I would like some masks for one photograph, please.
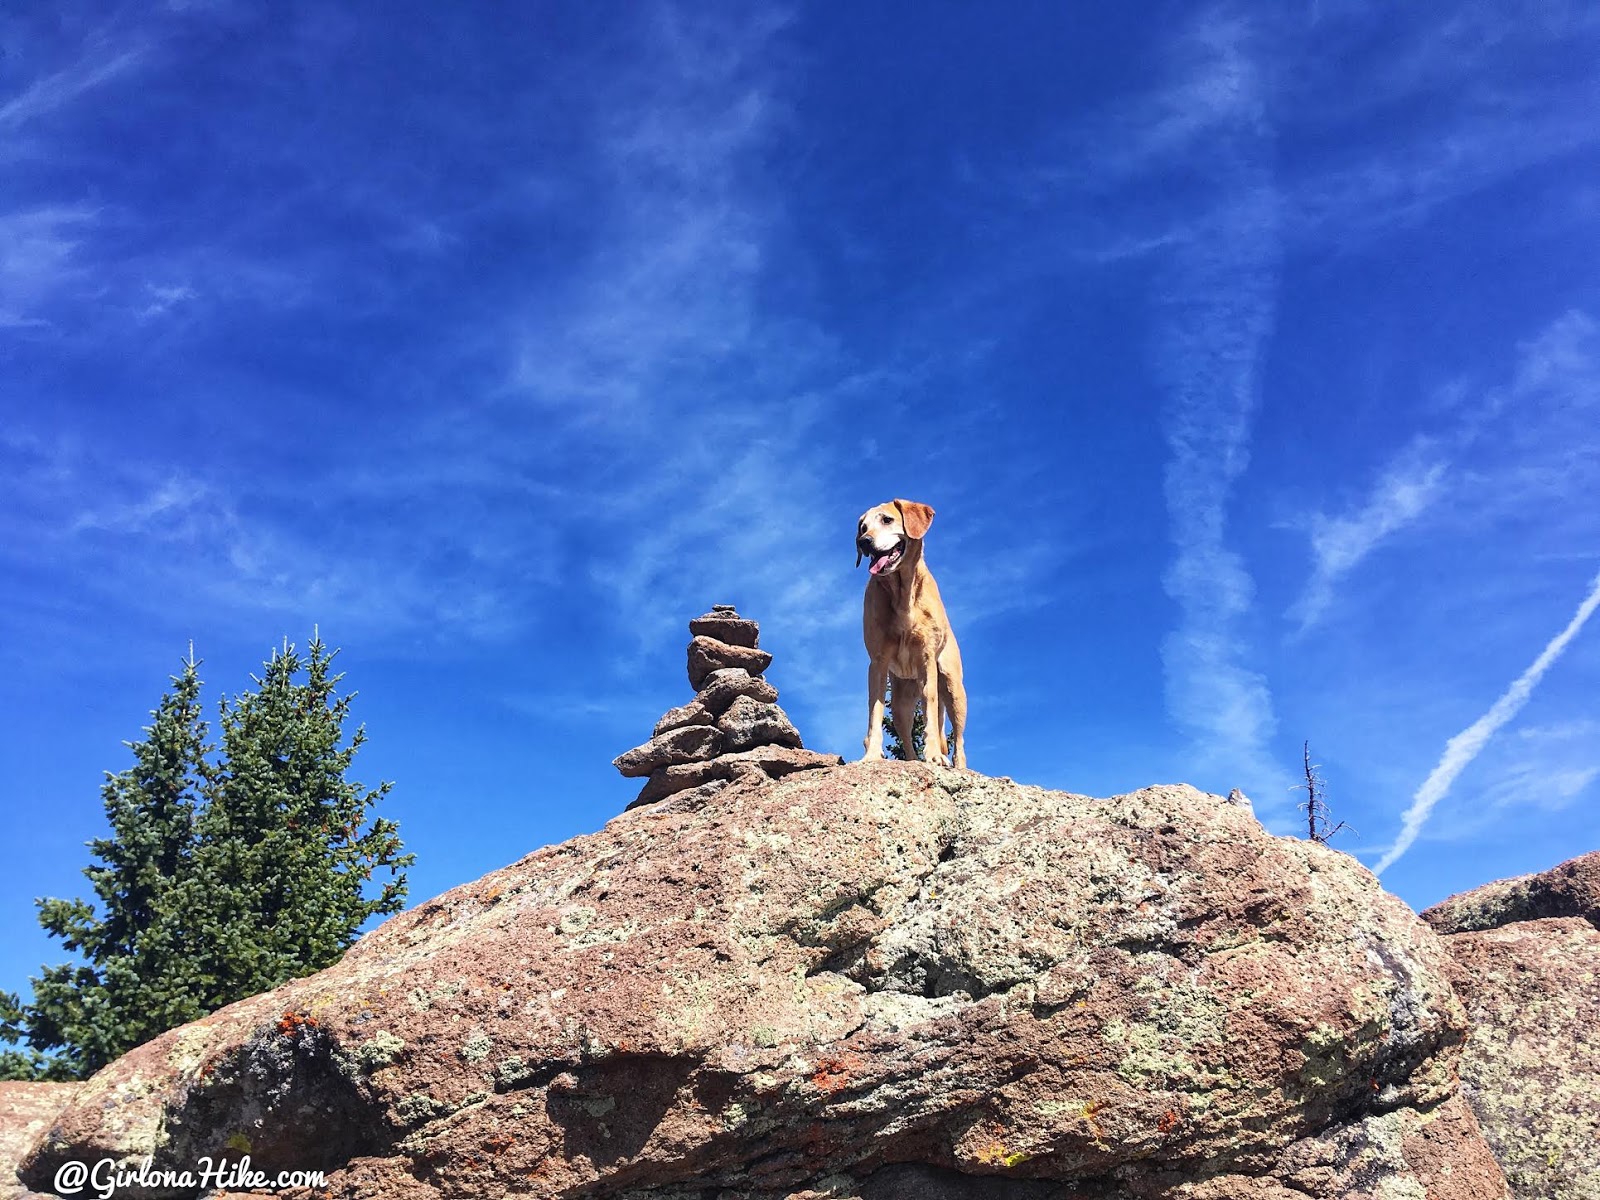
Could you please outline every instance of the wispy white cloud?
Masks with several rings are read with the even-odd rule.
[[[1178,609],[1177,625],[1161,643],[1167,710],[1189,743],[1188,769],[1223,790],[1238,784],[1257,797],[1287,796],[1290,778],[1274,761],[1269,745],[1276,726],[1269,680],[1252,662],[1246,624],[1255,602],[1255,581],[1228,537],[1228,509],[1236,484],[1247,468],[1264,351],[1273,331],[1282,254],[1284,204],[1274,166],[1274,84],[1268,64],[1282,51],[1283,23],[1269,13],[1248,17],[1229,5],[1214,5],[1198,13],[1162,48],[1160,85],[1060,133],[1052,157],[1059,164],[1009,175],[1006,185],[1032,205],[1048,205],[1059,224],[1062,204],[1073,212],[1063,249],[1070,260],[1105,263],[1138,257],[1156,277],[1153,359],[1165,400],[1161,417],[1168,450],[1164,484],[1174,555],[1162,582]]]
[[[252,472],[175,477],[156,466],[72,460],[69,483],[36,492],[48,512],[27,537],[52,541],[44,560],[84,553],[90,538],[125,571],[126,598],[164,595],[165,556],[116,549],[187,537],[205,551],[211,597],[225,605],[271,612],[308,610],[367,619],[376,631],[433,625],[493,636],[540,618],[524,597],[563,564],[569,585],[591,585],[616,605],[615,619],[653,650],[711,600],[739,599],[802,639],[828,638],[849,623],[814,565],[840,556],[830,518],[824,453],[806,450],[820,415],[866,385],[833,365],[816,330],[763,321],[759,310],[764,248],[783,216],[762,160],[782,105],[769,52],[785,18],[773,8],[748,9],[728,20],[667,4],[637,11],[636,42],[608,60],[604,84],[564,97],[570,112],[587,110],[598,160],[566,162],[565,200],[584,192],[589,252],[564,278],[553,270],[511,304],[501,328],[439,326],[440,359],[464,366],[475,382],[447,404],[427,405],[420,424],[371,431],[360,460],[286,485]],[[309,272],[285,266],[258,278],[223,240],[175,247],[160,263],[127,262],[119,276],[125,312],[144,319],[262,294],[279,313],[313,288]],[[40,279],[65,277],[80,249],[73,223],[89,219],[87,210],[48,209],[0,228],[14,285],[0,272],[0,308],[29,313]],[[24,108],[41,112],[116,74],[110,68],[43,81]],[[499,387],[482,382],[497,331],[508,338],[513,367]],[[337,544],[337,530],[381,510],[385,516],[356,545]],[[399,505],[411,516],[402,528],[390,518]]]
[[[1355,587],[1357,569],[1381,544],[1423,521],[1440,538],[1480,537],[1486,528],[1534,523],[1517,541],[1531,555],[1587,554],[1600,527],[1590,506],[1571,504],[1571,495],[1600,485],[1600,326],[1585,313],[1570,310],[1519,346],[1516,364],[1507,382],[1482,390],[1461,379],[1441,390],[1437,411],[1428,414],[1435,431],[1415,436],[1384,468],[1368,494],[1351,510],[1335,516],[1319,511],[1292,522],[1307,529],[1312,560],[1310,578],[1285,615],[1302,635],[1322,620],[1339,598],[1340,586]]]
[[[74,278],[81,278],[85,268],[76,258],[79,246],[96,219],[96,211],[87,205],[47,205],[0,215],[0,327],[22,328],[49,325],[48,320],[38,314],[43,303]]]
[[[1600,132],[1575,109],[1531,118],[1518,114],[1457,114],[1457,124],[1426,139],[1404,142],[1368,155],[1358,162],[1311,172],[1294,181],[1287,190],[1288,226],[1298,240],[1338,240],[1348,250],[1352,234],[1383,232],[1391,227],[1417,224],[1444,205],[1544,163],[1593,147],[1600,139]]]
[[[1424,439],[1408,448],[1395,462],[1391,463],[1360,507],[1347,515],[1332,518],[1318,512],[1310,518],[1310,540],[1313,559],[1311,575],[1303,592],[1288,611],[1287,616],[1298,623],[1298,632],[1304,633],[1321,619],[1334,600],[1334,587],[1383,541],[1415,521],[1443,492],[1447,466]]]
[[[79,260],[79,249],[99,217],[96,208],[77,199],[20,198],[27,195],[15,163],[22,158],[47,156],[50,141],[36,137],[37,128],[99,89],[135,71],[145,62],[149,51],[141,44],[116,45],[108,35],[91,38],[75,62],[33,80],[12,96],[0,100],[0,158],[13,178],[5,211],[0,211],[0,330],[47,329],[52,323],[41,310],[61,289],[82,278],[87,266]]]
[[[162,316],[180,305],[198,298],[198,294],[194,288],[186,284],[166,285],[147,283],[145,289],[150,301],[137,313],[141,320]]]
[[[78,513],[71,522],[71,531],[101,530],[123,533],[144,533],[160,531],[169,536],[192,533],[200,521],[208,523],[216,517],[200,517],[206,509],[216,515],[217,507],[211,489],[192,477],[181,474],[174,474],[155,484],[152,490],[121,502],[95,506]]]
[[[192,471],[108,458],[100,449],[11,435],[0,448],[11,503],[0,507],[0,560],[14,570],[67,572],[76,582],[70,593],[97,606],[111,605],[182,621],[201,611],[254,622],[266,617],[292,628],[318,620],[368,636],[498,637],[519,624],[514,588],[542,584],[538,563],[486,568],[475,543],[482,531],[373,523],[358,540],[343,538],[330,514],[307,505],[303,483],[287,498],[234,479],[226,484]],[[448,533],[448,556],[418,542],[443,542]]]
[[[1364,3],[1321,6],[1294,46],[1295,68],[1283,77],[1281,106],[1295,127],[1320,152],[1287,168],[1284,180],[1287,236],[1350,249],[1353,239],[1419,223],[1453,201],[1600,143],[1600,130],[1585,116],[1600,100],[1600,82],[1582,65],[1600,50],[1600,21],[1587,7],[1554,0],[1511,9],[1495,4],[1460,4],[1449,12],[1380,10]],[[1375,19],[1383,21],[1383,36],[1374,36]],[[1383,136],[1372,137],[1372,123],[1382,124]]]
[[[1270,126],[1281,239],[1287,248],[1349,254],[1363,241],[1422,224],[1448,205],[1545,165],[1591,153],[1600,142],[1600,125],[1587,117],[1600,102],[1600,81],[1592,71],[1526,71],[1527,61],[1549,61],[1553,46],[1574,64],[1600,53],[1600,21],[1577,6],[1556,2],[1513,11],[1487,4],[1448,14],[1379,10],[1366,3],[1316,5],[1308,19],[1264,8],[1247,16],[1217,6],[1198,18],[1178,43],[1169,84],[1105,119],[1075,125],[1044,166],[1005,174],[1008,190],[1045,205],[1118,189],[1201,148],[1227,153],[1219,130],[1251,121]],[[1192,188],[1123,192],[1112,215],[1090,204],[1075,212],[1065,252],[1077,261],[1116,262],[1161,251],[1212,221]]]
[[[720,357],[747,350],[753,337],[753,293],[762,269],[762,245],[778,215],[760,180],[759,152],[771,135],[776,98],[762,58],[782,23],[773,13],[753,8],[737,25],[663,6],[654,10],[643,65],[618,71],[595,120],[606,189],[597,200],[601,232],[590,259],[563,290],[539,298],[537,308],[521,315],[512,384],[531,400],[594,421],[632,422],[672,403],[663,376],[681,378]]]
[[[1489,839],[1502,839],[1508,823],[1518,829],[1536,828],[1553,814],[1572,811],[1589,802],[1600,779],[1600,721],[1581,718],[1534,726],[1504,728],[1472,763],[1466,782],[1459,779],[1454,786],[1447,819],[1431,822],[1425,829],[1429,843],[1481,843]],[[1370,848],[1371,854],[1382,854],[1390,844],[1379,841]],[[1351,850],[1365,857],[1366,848]]]
[[[1478,539],[1487,528],[1517,529],[1518,544],[1529,558],[1586,555],[1600,536],[1600,512],[1572,498],[1600,490],[1600,322],[1576,309],[1558,316],[1534,337],[1519,344],[1516,366],[1508,383],[1480,392],[1461,387],[1451,414],[1455,421],[1443,439],[1452,464],[1442,484],[1448,495],[1436,507],[1432,524],[1453,536]]]
[[[491,409],[502,440],[515,429],[521,452],[575,472],[562,527],[578,577],[605,602],[621,637],[610,649],[612,673],[635,677],[643,663],[671,662],[681,651],[687,620],[716,602],[732,602],[764,624],[764,642],[779,655],[772,671],[810,744],[834,744],[856,725],[857,663],[837,650],[859,621],[859,581],[848,573],[855,509],[838,504],[830,422],[884,382],[879,370],[857,371],[839,357],[816,327],[772,313],[761,296],[772,246],[787,218],[765,158],[788,112],[776,45],[786,19],[774,9],[746,9],[731,23],[692,8],[652,8],[638,54],[617,66],[593,116],[602,188],[594,197],[592,249],[563,282],[528,298],[512,319],[510,377]],[[476,446],[484,440],[476,419],[455,431]],[[658,696],[661,708],[688,697]]]
[[[1400,835],[1373,868],[1380,874],[1401,857],[1416,841],[1433,810],[1448,793],[1457,778],[1483,750],[1493,736],[1522,709],[1545,674],[1562,655],[1600,605],[1600,574],[1596,574],[1583,600],[1568,625],[1546,645],[1539,655],[1480,718],[1448,741],[1441,759],[1417,791],[1404,815]]]
[[[136,69],[147,57],[147,48],[140,45],[116,47],[101,39],[90,43],[81,57],[69,66],[33,81],[21,92],[0,104],[0,134],[13,135],[28,125],[71,104],[87,93]]]
[[[1234,485],[1248,464],[1251,428],[1259,397],[1258,368],[1273,326],[1280,259],[1280,201],[1272,176],[1263,82],[1253,56],[1253,29],[1215,13],[1199,21],[1182,45],[1183,72],[1160,105],[1172,113],[1140,156],[1168,156],[1168,168],[1201,172],[1216,198],[1205,228],[1196,228],[1166,255],[1159,288],[1155,353],[1157,373],[1167,395],[1162,417],[1169,454],[1164,485],[1175,555],[1163,583],[1180,610],[1178,623],[1162,645],[1168,710],[1192,743],[1195,767],[1218,786],[1240,785],[1257,796],[1286,795],[1287,777],[1273,761],[1268,744],[1276,726],[1266,676],[1250,665],[1241,623],[1254,603],[1254,581],[1227,539],[1227,508]]]

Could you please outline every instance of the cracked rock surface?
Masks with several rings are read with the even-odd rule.
[[[387,921],[331,968],[168,1033],[117,1061],[80,1089],[23,1166],[28,1182],[45,1181],[65,1158],[154,1152],[156,1163],[248,1144],[258,1170],[327,1168],[331,1195],[347,1197],[538,1197],[721,1200],[1061,1197],[1209,1200],[1357,1197],[1474,1200],[1505,1195],[1503,1180],[1455,1086],[1465,1022],[1437,936],[1353,859],[1322,846],[1269,836],[1245,810],[1182,785],[1103,799],[1047,791],[919,763],[841,765],[731,782],[692,807],[627,811],[598,832],[544,850]]]

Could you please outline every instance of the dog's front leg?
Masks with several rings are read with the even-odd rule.
[[[865,751],[861,762],[881,761],[883,757],[883,738],[884,698],[889,673],[887,664],[874,661],[869,664],[868,679],[869,703],[869,726],[864,742]]]

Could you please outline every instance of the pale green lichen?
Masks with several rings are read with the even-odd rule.
[[[520,1057],[513,1055],[501,1060],[497,1067],[496,1075],[501,1085],[507,1087],[515,1087],[533,1076],[533,1069],[525,1064]]]
[[[415,1092],[404,1097],[396,1106],[396,1115],[407,1125],[434,1118],[447,1110],[447,1106],[425,1093]]]
[[[407,998],[413,1008],[420,1012],[429,1010],[436,1002],[458,996],[466,987],[466,981],[462,979],[441,983],[431,991],[421,985],[413,989]]]
[[[1131,1083],[1145,1085],[1152,1081],[1162,1082],[1179,1067],[1187,1067],[1187,1063],[1180,1064],[1162,1051],[1162,1032],[1156,1026],[1145,1023],[1136,1023],[1126,1028],[1122,1039],[1129,1049],[1117,1066],[1117,1075]]]
[[[1332,1087],[1349,1073],[1349,1050],[1346,1037],[1340,1030],[1324,1023],[1320,1023],[1304,1036],[1301,1046],[1304,1062],[1299,1073],[1302,1082],[1316,1087]]]
[[[1226,1006],[1209,990],[1183,978],[1168,978],[1155,969],[1135,983],[1133,991],[1149,998],[1151,1015],[1145,1020],[1130,1023],[1119,1020],[1108,1023],[1102,1033],[1108,1042],[1126,1047],[1116,1071],[1121,1078],[1138,1086],[1180,1085],[1189,1091],[1207,1087],[1233,1087],[1239,1082],[1221,1066],[1221,1049],[1226,1043]]]
[[[492,1040],[487,1034],[480,1032],[466,1040],[460,1051],[461,1056],[468,1062],[480,1062],[487,1058],[492,1048]]]
[[[557,927],[560,933],[570,937],[581,933],[591,926],[597,914],[595,908],[584,906],[575,906],[561,913]]]
[[[370,1072],[392,1064],[405,1048],[405,1042],[400,1038],[387,1031],[380,1031],[364,1042],[357,1049],[356,1058],[362,1070]]]

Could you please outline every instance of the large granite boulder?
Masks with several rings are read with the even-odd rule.
[[[1455,1087],[1465,1016],[1445,977],[1450,961],[1433,932],[1351,858],[1320,845],[1269,836],[1244,809],[1180,785],[1096,800],[912,762],[802,769],[781,779],[732,782],[689,811],[646,806],[392,918],[330,968],[166,1034],[115,1062],[86,1084],[23,1166],[33,1184],[69,1157],[153,1154],[157,1166],[247,1147],[257,1170],[327,1169],[330,1194],[346,1197],[607,1197],[660,1200],[1091,1197],[1139,1200],[1297,1200],[1340,1197],[1477,1200],[1504,1196],[1504,1183]]]
[[[1599,851],[1571,860],[1545,872],[1492,883],[1448,900],[1424,912],[1460,966],[1453,978],[1472,1020],[1472,1034],[1462,1056],[1462,1091],[1476,1114],[1515,1195],[1523,1200],[1593,1200],[1600,1195],[1600,927],[1600,855]]]
[[[35,1195],[18,1180],[15,1171],[24,1155],[35,1145],[80,1086],[72,1083],[0,1082],[0,1200],[16,1200]]]
[[[1451,897],[1421,914],[1437,931],[1449,934],[1496,928],[1518,922],[1554,917],[1579,917],[1600,928],[1600,850],[1566,861],[1547,871],[1493,882]]]

